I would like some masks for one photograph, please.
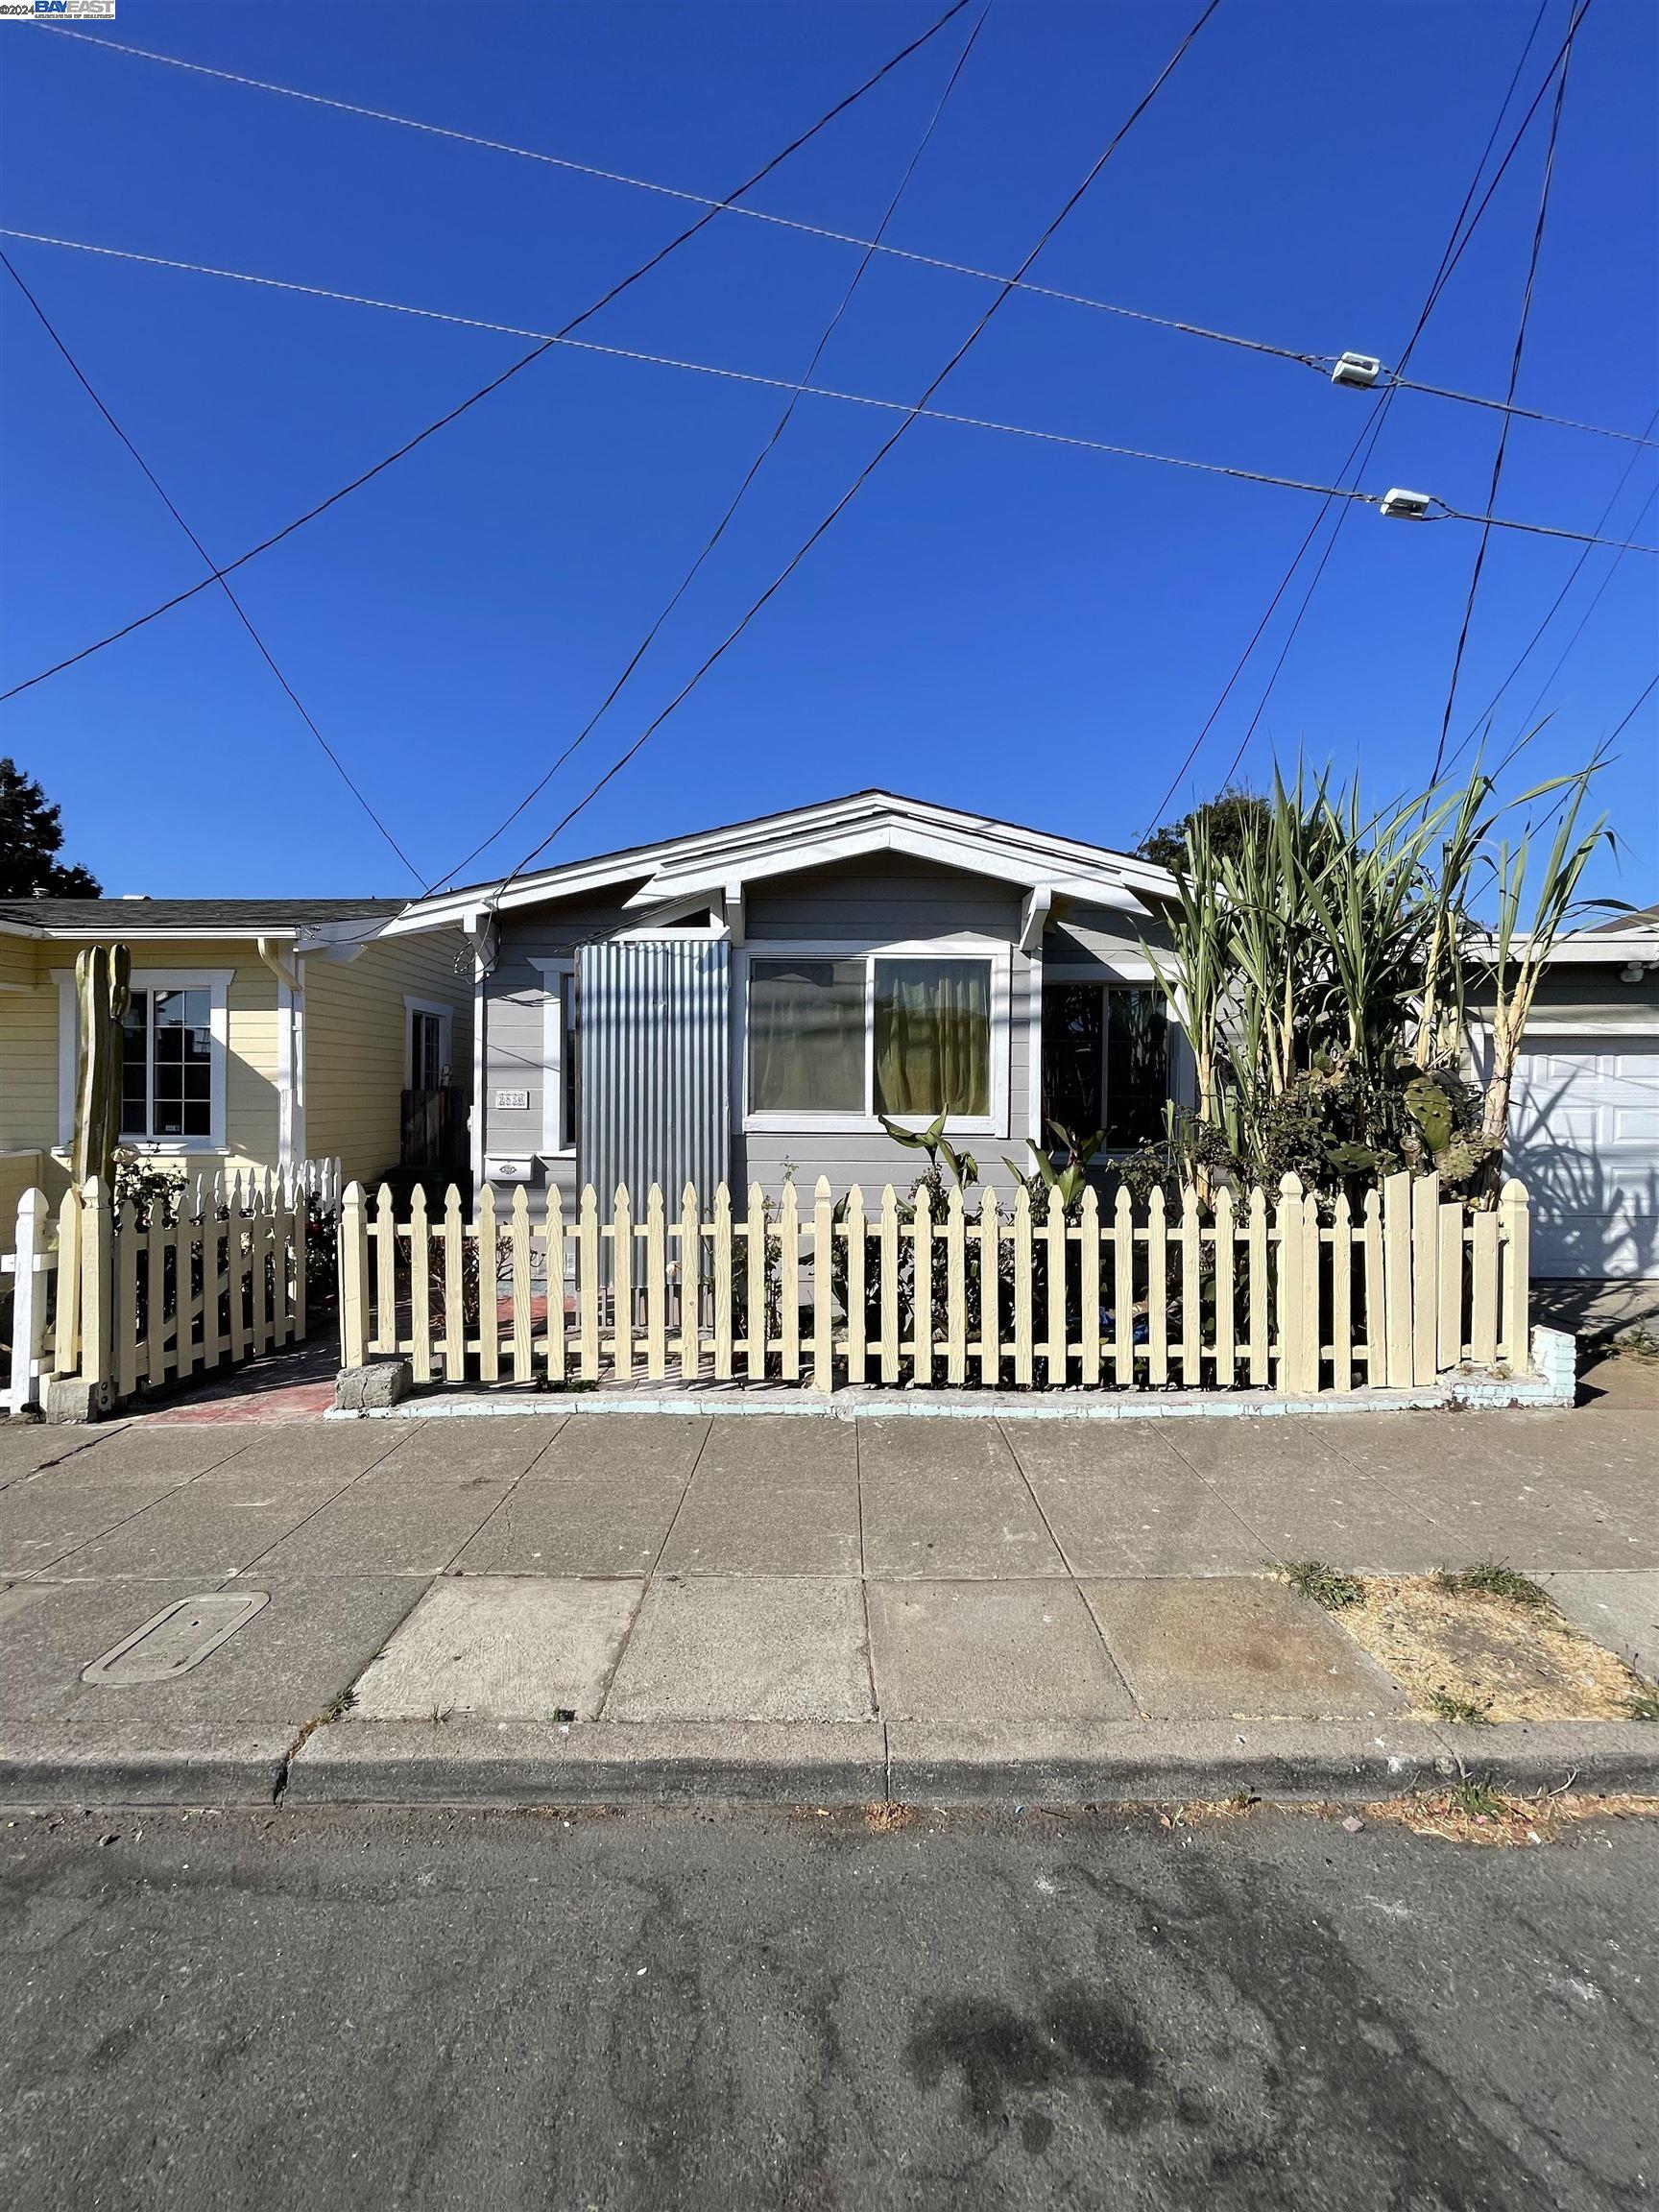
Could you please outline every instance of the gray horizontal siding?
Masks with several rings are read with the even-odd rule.
[[[751,940],[838,938],[901,941],[972,931],[1009,943],[1018,932],[1022,894],[987,878],[903,856],[872,855],[851,862],[751,885],[746,902],[746,933]]]

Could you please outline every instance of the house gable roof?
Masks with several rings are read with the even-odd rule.
[[[1173,878],[1153,864],[1080,841],[875,789],[830,801],[537,872],[505,883],[499,879],[415,902],[388,927],[392,935],[581,895],[595,889],[633,886],[624,903],[645,912],[702,897],[740,896],[745,884],[887,851],[989,877],[1034,894],[1048,893],[1143,915],[1174,892]]]
[[[119,938],[124,941],[175,937],[184,939],[287,937],[347,922],[367,921],[381,923],[399,913],[405,902],[396,899],[296,899],[280,900],[107,898],[103,899],[29,898],[0,901],[0,929],[39,938],[97,941]]]

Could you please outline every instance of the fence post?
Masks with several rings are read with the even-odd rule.
[[[89,1178],[84,1190],[82,1214],[81,1337],[80,1377],[101,1397],[112,1396],[114,1384],[113,1349],[114,1232],[109,1190],[96,1178]]]
[[[1302,1186],[1295,1173],[1287,1170],[1281,1180],[1277,1212],[1278,1254],[1279,1394],[1293,1395],[1302,1387],[1304,1359],[1306,1254],[1304,1249]]]
[[[781,1370],[783,1380],[793,1382],[800,1380],[800,1229],[798,1196],[792,1175],[785,1179],[781,1194],[780,1215],[781,1260],[780,1272],[780,1307]]]
[[[961,1189],[958,1183],[952,1186],[947,1201],[946,1238],[947,1261],[946,1334],[947,1337],[947,1382],[958,1385],[967,1381],[966,1217]]]
[[[1100,1327],[1101,1306],[1100,1284],[1101,1240],[1097,1194],[1092,1185],[1085,1189],[1081,1202],[1079,1234],[1080,1335],[1081,1382],[1086,1388],[1097,1386],[1100,1380]]]
[[[1399,1171],[1383,1178],[1382,1199],[1386,1352],[1385,1380],[1389,1387],[1407,1387],[1412,1380],[1413,1327],[1411,1298],[1411,1179],[1407,1171]]]
[[[1440,1252],[1438,1227],[1440,1182],[1437,1171],[1414,1177],[1412,1188],[1411,1266],[1412,1282],[1412,1382],[1420,1385],[1433,1382],[1438,1366],[1439,1286],[1438,1274]]]
[[[688,1181],[683,1189],[679,1246],[680,1275],[680,1364],[682,1381],[694,1381],[700,1372],[702,1334],[702,1223],[699,1197],[694,1186]]]
[[[832,1315],[833,1212],[830,1184],[821,1175],[815,1184],[813,1224],[813,1343],[812,1382],[815,1393],[830,1394],[833,1383],[833,1335]]]
[[[35,1188],[24,1191],[18,1205],[13,1251],[5,1265],[13,1275],[11,1377],[7,1405],[13,1415],[36,1403],[38,1363],[44,1336],[45,1305],[44,1279],[48,1264],[45,1231],[47,1206],[43,1192]]]
[[[647,1379],[655,1381],[665,1378],[667,1352],[667,1260],[665,1198],[659,1183],[653,1182],[648,1189],[645,1214],[645,1351]],[[626,1214],[626,1226],[616,1226],[613,1241],[617,1255],[613,1275],[616,1347],[613,1353],[613,1372],[626,1378],[632,1371],[632,1337],[628,1337],[628,1357],[624,1365],[621,1348],[625,1325],[621,1312],[632,1297],[632,1261],[622,1253],[625,1244],[631,1248],[633,1238],[628,1194],[620,1186],[616,1194],[618,1224]],[[632,1328],[631,1311],[625,1327]]]
[[[367,1357],[367,1326],[369,1296],[369,1231],[365,1196],[361,1184],[352,1180],[343,1197],[339,1232],[339,1253],[342,1355],[343,1365],[349,1368],[365,1365]],[[231,1301],[238,1299],[240,1286],[232,1266]]]
[[[54,1377],[70,1377],[78,1371],[79,1359],[82,1237],[81,1233],[82,1194],[72,1182],[65,1191],[59,1210],[58,1274],[53,1359]]]
[[[1501,1193],[1500,1212],[1504,1246],[1503,1327],[1498,1353],[1516,1375],[1527,1373],[1530,1361],[1529,1328],[1529,1195],[1521,1181],[1512,1178],[1505,1183]]]

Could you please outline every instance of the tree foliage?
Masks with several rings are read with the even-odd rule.
[[[27,776],[11,757],[0,757],[0,898],[24,898],[39,892],[52,897],[95,898],[101,895],[101,885],[85,867],[59,861],[63,840],[59,806],[48,803],[38,782]]]
[[[1137,848],[1137,856],[1175,872],[1186,865],[1190,839],[1196,830],[1207,839],[1210,849],[1218,856],[1234,856],[1248,843],[1266,837],[1274,814],[1270,799],[1243,787],[1229,787],[1178,819],[1152,830]]]

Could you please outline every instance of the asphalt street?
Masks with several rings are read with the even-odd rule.
[[[1136,2205],[1459,2212],[1646,2204],[1659,2165],[1659,1820],[1598,1819],[1538,1848],[1480,1849],[1313,1813],[1266,1812],[1165,1828],[1151,1811],[919,1816],[884,1831],[878,1815],[278,1811],[14,1815],[0,1830],[0,1960],[5,1995],[0,2196],[16,2207],[623,2207]]]

